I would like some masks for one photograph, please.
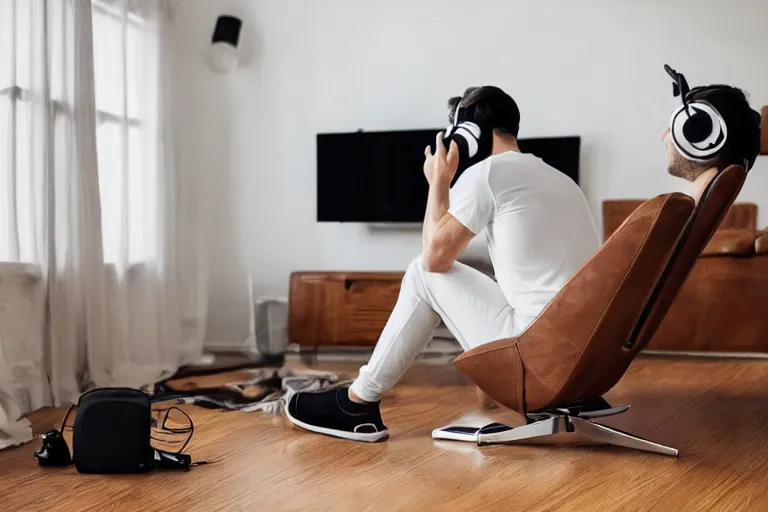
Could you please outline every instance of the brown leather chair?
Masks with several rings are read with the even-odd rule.
[[[629,406],[613,408],[602,398],[623,376],[633,359],[651,338],[695,262],[740,191],[746,176],[744,168],[733,165],[718,174],[709,185],[698,205],[688,196],[678,193],[659,196],[646,202],[633,212],[593,256],[575,274],[533,323],[519,337],[499,340],[468,351],[456,358],[455,365],[487,395],[499,403],[526,416],[528,424],[520,427],[492,424],[470,433],[460,427],[446,427],[432,432],[436,439],[466,439],[482,444],[505,443],[563,432],[578,432],[595,441],[677,456],[677,450],[592,422],[594,418],[624,412]]]

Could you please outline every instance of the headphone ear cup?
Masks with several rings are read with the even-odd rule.
[[[713,131],[713,121],[711,117],[705,113],[697,109],[696,112],[685,121],[682,129],[686,140],[694,144],[699,143],[707,139]]]
[[[475,139],[480,139],[482,135],[482,131],[480,127],[475,123],[469,121],[460,123],[458,127],[461,129],[467,130]]]
[[[683,128],[688,117],[685,111],[685,105],[682,104],[674,109],[671,115],[669,123],[669,129],[670,137],[679,154],[685,158],[691,160],[695,160],[695,158],[690,154],[687,142],[686,141]]]
[[[694,102],[687,106],[681,105],[673,111],[669,125],[671,137],[674,145],[680,154],[688,160],[699,162],[706,162],[717,156],[724,146],[727,139],[727,128],[724,121],[715,108],[704,102]],[[688,115],[689,109],[693,114]]]
[[[466,151],[466,158],[471,159],[477,155],[479,148],[479,140],[482,133],[480,128],[477,124],[470,122],[462,122],[457,126],[453,137],[460,149],[460,158],[464,156],[462,149]]]
[[[443,138],[442,139],[442,143],[447,151],[450,147],[451,140],[452,140],[455,133],[456,127],[453,125],[449,125],[444,132]],[[435,147],[435,152],[437,149]]]

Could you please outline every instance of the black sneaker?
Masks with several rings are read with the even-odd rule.
[[[370,403],[360,404],[349,399],[347,386],[328,390],[299,392],[291,396],[285,409],[288,418],[295,426],[314,432],[331,436],[358,441],[369,442],[376,442],[387,438],[389,433],[382,420],[378,403]]]

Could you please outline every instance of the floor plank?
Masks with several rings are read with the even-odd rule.
[[[416,365],[384,400],[383,416],[393,436],[387,442],[370,445],[339,440],[296,430],[285,419],[257,413],[221,412],[189,407],[197,428],[188,450],[196,460],[218,460],[212,465],[196,467],[185,473],[158,472],[137,476],[80,475],[73,469],[39,468],[32,454],[39,442],[0,452],[0,491],[6,510],[335,510],[675,510],[759,510],[768,508],[768,375],[768,361],[644,357],[637,360],[623,380],[606,396],[613,404],[633,403],[629,413],[603,421],[608,424],[681,449],[678,459],[617,448],[543,444],[479,448],[465,443],[433,442],[430,430],[458,419],[480,423],[498,419],[515,421],[514,414],[480,409],[476,390],[451,366]],[[60,411],[41,411],[32,416],[37,432],[56,424],[63,415]],[[357,365],[323,364],[322,369],[352,372]]]

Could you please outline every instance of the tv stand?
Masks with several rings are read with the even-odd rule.
[[[404,272],[293,272],[290,278],[288,335],[290,343],[298,344],[302,350],[312,351],[322,346],[347,346],[374,347],[397,301]]]

